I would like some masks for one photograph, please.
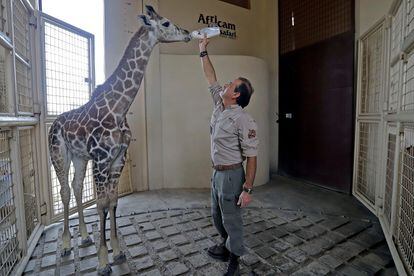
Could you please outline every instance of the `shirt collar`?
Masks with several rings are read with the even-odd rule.
[[[234,105],[230,105],[226,107],[225,106],[225,110],[230,110],[241,109],[241,106],[236,104]]]

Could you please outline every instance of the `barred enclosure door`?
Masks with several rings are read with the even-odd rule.
[[[397,201],[399,207],[397,213],[396,238],[397,248],[406,267],[407,272],[412,276],[414,273],[414,123],[407,123],[402,125],[403,130],[402,135],[400,151],[401,159],[400,158],[401,165],[399,181],[399,193]]]
[[[38,102],[36,85],[38,80],[34,78],[36,64],[35,51],[37,45],[33,43],[36,37],[35,10],[28,0],[0,0],[0,276],[18,274],[19,264],[31,254],[31,249],[42,231],[40,221],[39,159],[36,154],[39,137],[35,134],[40,122],[37,108]]]
[[[384,71],[385,31],[383,22],[360,39],[359,48],[359,82],[358,86],[356,128],[354,179],[354,194],[369,207],[374,211],[376,202],[378,177],[380,171],[381,143],[380,137],[381,131],[381,116],[383,99],[384,79],[383,75]],[[390,79],[391,90],[390,94],[390,107],[394,109],[395,103],[395,96],[391,96],[396,91],[398,91],[400,74],[400,68],[397,64],[390,71],[391,78]],[[394,35],[398,38],[398,30],[396,29]],[[390,136],[390,142],[396,137]],[[398,46],[391,45],[391,49]]]
[[[21,249],[19,246],[16,210],[15,197],[13,186],[12,178],[10,145],[11,135],[10,130],[0,130],[0,275],[3,276],[8,275],[20,258],[21,254]]]
[[[43,87],[45,98],[44,106],[45,108],[44,116],[46,127],[44,130],[47,134],[52,123],[56,118],[60,114],[75,108],[79,107],[88,101],[92,92],[94,85],[94,60],[93,47],[94,39],[93,35],[89,33],[43,13],[41,15],[41,38],[42,42],[41,59],[43,64],[42,69]],[[49,178],[50,204],[49,208],[52,218],[59,218],[63,212],[63,205],[60,195],[60,184],[49,158]],[[84,182],[82,201],[85,205],[93,203],[95,196],[95,192],[93,180],[91,163],[89,162]],[[70,209],[76,208],[76,202],[73,191],[71,191]],[[73,163],[69,172],[69,181],[73,179],[74,172]]]
[[[80,107],[89,100],[95,86],[94,59],[94,35],[87,32],[46,14],[42,13],[41,18],[42,60],[43,64],[42,69],[43,86],[45,98],[44,104],[45,108],[44,116],[45,120],[45,126],[46,137],[51,125],[58,115],[67,111]],[[51,216],[52,220],[61,218],[63,211],[63,205],[60,195],[60,185],[53,167],[50,162],[49,180],[50,206]],[[82,200],[85,207],[94,203],[95,197],[95,189],[92,170],[92,161],[89,161],[84,181]],[[125,176],[130,171],[126,167],[121,178],[119,188],[120,194],[125,194],[132,190],[130,184],[129,177]],[[71,198],[69,206],[72,212],[76,211],[76,201],[72,190]],[[73,163],[69,172],[69,181],[72,181],[74,173]]]
[[[399,275],[414,275],[414,269],[414,92],[414,0],[409,0],[394,1],[389,13],[359,38],[358,67],[357,110],[355,141],[356,145],[355,150],[354,178],[353,189],[354,195],[378,217],[398,271]]]

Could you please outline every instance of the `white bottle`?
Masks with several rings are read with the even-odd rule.
[[[220,35],[220,28],[218,27],[208,27],[201,29],[191,32],[191,37],[197,39],[203,39],[205,34],[206,34],[207,38],[210,38],[215,36]]]

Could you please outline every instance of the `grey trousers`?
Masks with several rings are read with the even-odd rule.
[[[244,254],[245,250],[243,242],[243,233],[242,210],[237,204],[238,198],[242,191],[242,186],[245,180],[245,175],[243,167],[237,169],[224,171],[218,171],[214,170],[211,181],[211,210],[214,224],[219,233],[226,242],[225,244],[227,249],[234,254],[241,257]]]

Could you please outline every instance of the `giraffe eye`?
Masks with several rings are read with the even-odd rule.
[[[168,22],[163,23],[162,25],[165,27],[169,27],[170,23],[171,22],[166,21]]]

